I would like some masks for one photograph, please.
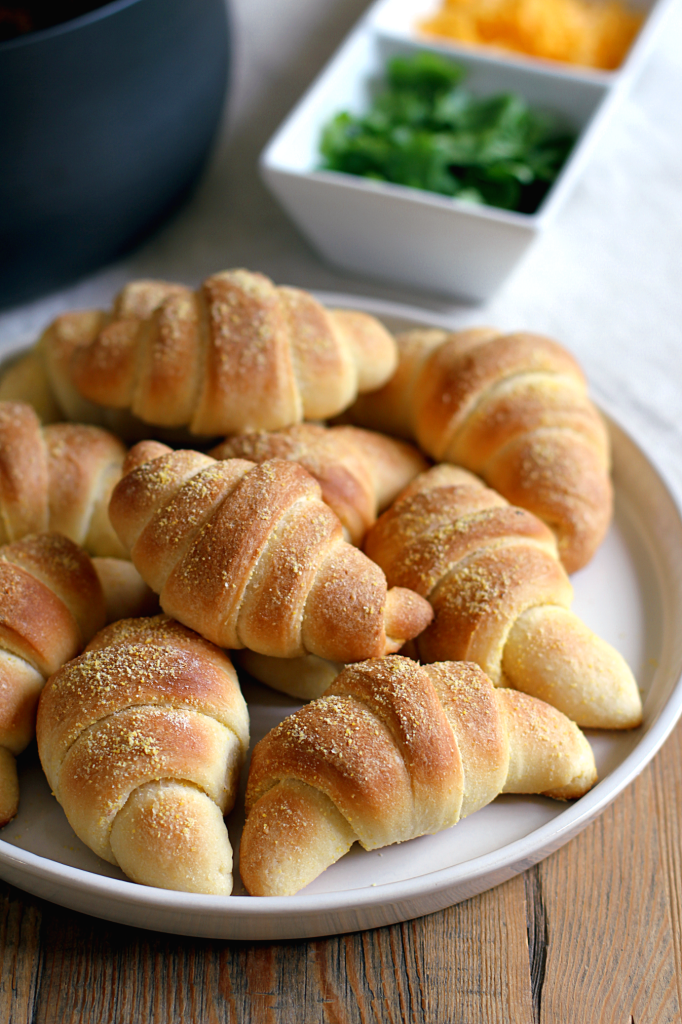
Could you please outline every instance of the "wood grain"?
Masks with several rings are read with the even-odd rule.
[[[383,929],[304,942],[236,943],[180,938],[113,925],[59,908],[2,885],[0,1021],[10,1024],[374,1024],[680,1024],[681,1016],[682,923],[682,726],[647,770],[580,836],[525,875],[444,912]]]
[[[550,925],[548,940],[548,967],[542,994],[540,1021],[595,1020],[608,1024],[662,1024],[679,1020],[680,1001],[676,974],[671,910],[663,869],[661,819],[654,812],[654,772],[649,770],[578,839],[542,865],[543,897]]]
[[[40,933],[41,921],[41,908],[37,901],[26,900],[21,892],[5,886],[2,903],[2,922],[0,926],[0,1019],[12,1022],[32,1021],[41,963]]]

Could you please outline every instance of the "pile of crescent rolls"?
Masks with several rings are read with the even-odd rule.
[[[503,793],[534,793],[563,800],[581,797],[597,780],[594,756],[581,728],[628,729],[640,725],[643,710],[637,685],[623,658],[572,612],[569,574],[587,564],[605,536],[612,514],[608,434],[573,357],[555,341],[525,332],[417,330],[393,337],[377,319],[360,312],[326,309],[305,291],[277,286],[261,274],[237,270],[215,274],[196,291],[161,281],[127,284],[109,311],[70,312],[57,318],[0,383],[0,825],[17,813],[20,780],[15,759],[35,736],[47,781],[79,839],[134,881],[163,888],[226,895],[232,892],[233,853],[224,818],[234,804],[249,749],[249,714],[234,667],[305,702],[251,751],[240,853],[240,876],[251,895],[290,895],[302,889],[357,842],[369,850],[448,828]]]

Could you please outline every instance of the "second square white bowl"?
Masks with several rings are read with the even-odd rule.
[[[529,215],[466,202],[429,192],[320,169],[319,144],[323,127],[343,109],[355,114],[364,112],[391,56],[425,50],[448,53],[450,48],[385,31],[392,0],[381,0],[372,6],[273,137],[261,156],[260,169],[263,180],[309,241],[329,263],[356,274],[468,301],[482,301],[495,292],[541,230],[545,228],[574,184],[611,109],[632,77],[637,53],[641,57],[670,0],[659,0],[623,70],[615,73],[594,72],[533,61],[508,60],[473,51],[450,55],[467,70],[466,87],[479,96],[516,91],[534,108],[558,113],[577,134],[577,141],[566,164],[536,213]]]

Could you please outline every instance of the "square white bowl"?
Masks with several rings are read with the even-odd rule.
[[[631,77],[635,68],[646,55],[663,14],[672,5],[666,0],[621,0],[629,10],[642,13],[644,21],[622,65],[614,71],[604,71],[573,64],[529,56],[484,45],[468,45],[453,39],[426,34],[419,28],[420,22],[435,15],[442,8],[443,0],[376,0],[367,13],[368,29],[389,38],[399,38],[419,45],[426,44],[435,46],[458,59],[459,55],[468,55],[478,62],[529,67],[543,67],[559,75],[591,77],[610,82],[623,77]]]
[[[649,15],[623,67],[616,72],[591,71],[551,62],[502,56],[468,48],[457,48],[421,39],[410,27],[431,0],[381,0],[372,5],[266,146],[260,160],[261,177],[307,239],[329,263],[356,274],[469,301],[484,301],[498,288],[538,234],[548,224],[576,180],[606,119],[639,67],[674,0],[659,0],[650,6]],[[419,50],[448,53],[467,70],[466,87],[479,96],[512,91],[522,96],[533,108],[550,110],[562,116],[577,134],[576,142],[560,174],[535,214],[523,214],[471,203],[417,189],[320,169],[319,144],[323,128],[338,112],[364,113],[391,57]],[[412,22],[406,19],[410,6],[415,15]]]

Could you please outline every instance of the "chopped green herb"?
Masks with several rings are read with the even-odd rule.
[[[431,191],[469,201],[527,213],[535,212],[563,165],[576,138],[555,116],[530,109],[524,99],[513,93],[476,98],[461,85],[466,73],[461,67],[432,53],[422,52],[412,57],[395,57],[387,65],[386,88],[377,95],[369,111],[358,118],[346,112],[336,115],[323,131],[320,149],[324,160],[322,168]]]

